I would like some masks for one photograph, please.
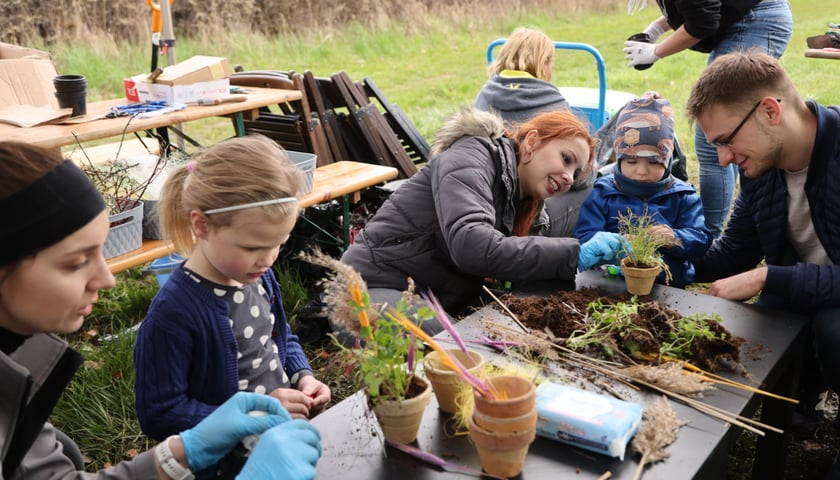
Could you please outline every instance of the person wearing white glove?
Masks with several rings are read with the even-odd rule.
[[[687,49],[709,54],[707,64],[726,53],[755,49],[779,59],[786,49],[793,31],[793,18],[788,0],[658,0],[658,5],[662,15],[648,25],[643,32],[633,35],[626,41],[623,49],[628,66],[641,70],[648,68],[662,59]],[[695,149],[699,163],[700,191],[707,227],[713,239],[720,236],[724,224],[729,214],[737,178],[737,166],[720,167],[716,148],[708,143],[700,128],[695,128]],[[628,0],[628,12],[632,14],[644,7],[648,0]],[[663,33],[670,30],[674,31],[660,41]]]

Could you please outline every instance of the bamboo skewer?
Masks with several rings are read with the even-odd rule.
[[[704,377],[708,377],[708,381],[716,383],[724,384],[776,399],[789,402],[794,404],[798,404],[799,400],[783,396],[769,392],[737,382],[728,379],[719,375],[709,372],[707,372],[692,364],[685,362],[683,368],[699,373]]]

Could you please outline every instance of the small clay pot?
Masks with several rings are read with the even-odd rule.
[[[492,417],[519,417],[528,414],[534,410],[536,405],[535,386],[530,380],[516,376],[497,376],[487,379],[501,396],[496,399],[486,398],[474,392],[475,410]]]
[[[424,373],[431,383],[440,410],[449,413],[455,413],[458,409],[456,398],[464,383],[455,372],[442,364],[440,354],[434,351],[423,357]],[[451,349],[446,352],[454,357],[471,373],[475,375],[484,363],[484,358],[479,352],[471,351],[466,353],[459,349]]]
[[[628,292],[634,295],[649,295],[653,287],[656,278],[662,270],[661,266],[650,267],[642,268],[632,267],[626,264],[626,258],[621,261],[621,269],[623,273],[626,286]]]
[[[494,432],[483,428],[477,425],[471,416],[470,421],[469,437],[475,446],[479,456],[483,470],[490,474],[507,478],[519,475],[522,471],[530,444],[534,441],[536,434],[536,428],[515,432]]]
[[[431,400],[432,390],[430,383],[423,378],[415,377],[414,381],[422,383],[425,387],[421,394],[411,398],[399,401],[385,400],[376,400],[373,409],[386,439],[394,442],[406,444],[414,442],[417,436],[424,412]]]

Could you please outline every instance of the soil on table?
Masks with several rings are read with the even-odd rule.
[[[572,291],[559,291],[555,294],[541,297],[516,297],[508,295],[502,299],[510,311],[516,315],[521,323],[533,331],[549,330],[556,338],[567,339],[575,333],[585,331],[592,312],[589,305],[597,300],[604,304],[613,304],[631,301],[631,295],[604,296],[598,289],[588,288]],[[632,316],[631,321],[634,327],[615,332],[605,344],[587,347],[583,353],[591,356],[604,357],[606,351],[612,351],[627,359],[634,361],[645,360],[652,363],[658,363],[661,344],[670,341],[669,335],[675,331],[677,322],[683,315],[653,300],[638,297],[637,313]],[[739,349],[744,340],[732,335],[722,324],[711,317],[703,322],[714,334],[714,338],[697,337],[693,340],[687,357],[681,358],[703,369],[711,371],[730,370],[739,370]]]

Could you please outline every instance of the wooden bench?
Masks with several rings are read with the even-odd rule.
[[[344,249],[349,245],[349,208],[351,203],[359,202],[362,190],[397,177],[398,173],[396,168],[373,164],[349,161],[339,161],[315,169],[313,190],[299,198],[299,205],[303,208],[341,198],[343,204],[342,221]],[[112,273],[120,272],[146,263],[174,252],[171,242],[164,240],[145,240],[141,248],[107,260]]]

